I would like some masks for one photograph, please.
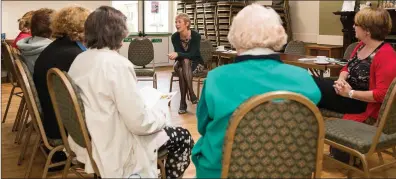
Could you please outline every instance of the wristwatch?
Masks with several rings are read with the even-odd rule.
[[[349,98],[353,98],[353,96],[354,90],[350,90],[348,93]]]

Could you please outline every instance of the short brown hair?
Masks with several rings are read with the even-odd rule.
[[[32,15],[33,15],[35,11],[30,11],[26,13],[21,17],[23,18],[18,19],[19,25],[19,30],[22,31],[25,29],[30,29]]]
[[[382,8],[378,8],[368,7],[359,11],[356,15],[354,21],[355,21],[355,25],[360,27],[367,31],[371,33],[371,38],[377,40],[384,40],[386,37],[390,32],[392,28],[392,20],[388,11]]]
[[[52,31],[50,27],[51,21],[51,19],[52,15],[56,12],[52,9],[44,8],[40,8],[42,9],[37,10],[32,17],[31,22],[31,32],[32,36],[37,36],[41,37],[50,38],[52,33]]]
[[[54,15],[51,25],[52,32],[53,37],[57,38],[65,36],[67,36],[73,41],[83,41],[84,39],[84,24],[90,12],[88,9],[81,7],[75,6],[71,6],[73,7],[67,7],[60,10]]]
[[[191,21],[188,15],[188,14],[185,13],[181,13],[177,15],[175,19],[178,20],[176,19],[181,19],[186,23],[188,23],[187,28],[188,29],[190,29],[191,23]]]
[[[122,47],[122,40],[126,37],[128,33],[128,29],[126,23],[126,17],[123,13],[116,9],[112,7],[106,6],[101,6],[91,13],[87,19],[85,23],[85,38],[86,44],[88,48],[95,48],[100,49],[106,47],[110,48],[112,50],[116,50]]]

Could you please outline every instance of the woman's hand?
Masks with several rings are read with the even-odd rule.
[[[337,94],[342,96],[345,97],[349,97],[349,93],[352,89],[352,88],[345,80],[341,79],[338,80],[334,82],[334,86],[333,86],[335,89]]]
[[[167,55],[170,60],[175,60],[178,56],[179,55],[175,52],[173,52]]]

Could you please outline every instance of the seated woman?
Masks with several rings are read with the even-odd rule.
[[[241,10],[235,17],[228,36],[229,41],[236,49],[238,54],[235,59],[235,63],[222,66],[210,71],[204,84],[201,97],[197,108],[198,130],[202,136],[193,148],[192,159],[195,165],[197,178],[218,178],[221,176],[222,162],[222,154],[224,142],[224,138],[230,117],[237,107],[252,96],[274,91],[284,90],[302,94],[316,104],[320,99],[320,91],[313,79],[305,69],[285,64],[280,60],[280,56],[273,50],[280,50],[287,41],[287,36],[283,27],[279,16],[273,9],[264,7],[258,4],[252,4]]]
[[[356,47],[352,54],[348,63],[342,70],[337,81],[316,79],[315,80],[320,89],[322,94],[322,98],[317,107],[345,114],[342,118],[356,121],[363,122],[370,117],[377,119],[380,107],[391,82],[396,76],[396,53],[390,44],[384,42],[384,40],[391,30],[392,26],[392,21],[389,14],[385,9],[366,8],[361,10],[356,14],[354,27],[356,32],[356,37],[361,41]]]
[[[47,80],[46,76],[49,69],[54,68],[58,68],[63,71],[68,71],[71,64],[77,55],[85,50],[80,47],[77,42],[83,41],[84,23],[89,14],[89,10],[82,7],[76,7],[68,7],[61,9],[55,14],[51,23],[52,34],[56,39],[43,50],[37,59],[34,68],[33,78],[41,105],[43,114],[42,115],[43,125],[48,138],[55,143],[62,140],[59,129],[47,86]],[[54,161],[59,161],[66,160],[66,155],[62,152],[57,152],[54,156]]]
[[[17,45],[21,52],[21,53],[30,72],[33,74],[34,70],[34,66],[37,59],[41,52],[52,42],[51,38],[52,34],[50,27],[52,16],[55,12],[53,9],[42,8],[34,12],[34,14],[31,19],[31,31],[32,37],[24,38],[17,42]]]
[[[30,11],[26,13],[21,17],[23,18],[18,19],[19,27],[20,32],[17,37],[16,37],[11,45],[12,47],[17,48],[17,47],[16,43],[20,40],[31,36],[30,27],[31,18],[34,12],[35,11]]]
[[[162,110],[151,109],[146,106],[137,87],[137,80],[133,64],[126,58],[117,52],[121,47],[123,39],[127,36],[128,32],[126,22],[126,18],[119,10],[103,5],[90,14],[85,24],[85,39],[88,50],[77,56],[68,73],[75,83],[80,87],[82,99],[84,104],[87,127],[92,138],[93,156],[102,178],[126,178],[139,176],[143,178],[158,178],[157,167],[157,152],[159,148],[165,148],[169,151],[165,167],[167,178],[180,178],[189,165],[191,152],[194,142],[188,130],[180,127],[166,126],[167,120],[165,114]],[[90,162],[86,150],[80,147],[69,137],[71,148],[76,154],[79,161],[85,163],[85,169],[89,171]]]
[[[204,63],[200,53],[200,45],[201,37],[199,33],[190,29],[191,22],[187,14],[182,13],[176,16],[176,26],[177,32],[173,34],[171,38],[174,49],[175,52],[170,53],[168,56],[170,60],[175,60],[174,67],[174,71],[178,74],[179,78],[179,82],[181,98],[178,114],[185,114],[187,109],[186,96],[187,92],[189,93],[191,102],[195,104],[199,101],[194,93],[192,82],[193,74],[197,74],[201,73],[204,69]]]

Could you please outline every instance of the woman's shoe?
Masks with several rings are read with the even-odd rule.
[[[178,112],[178,114],[183,114],[187,113],[187,104],[182,104],[181,102]]]
[[[195,94],[191,94],[193,95],[190,95],[190,99],[192,103],[193,104],[197,104],[198,103],[198,99]]]

